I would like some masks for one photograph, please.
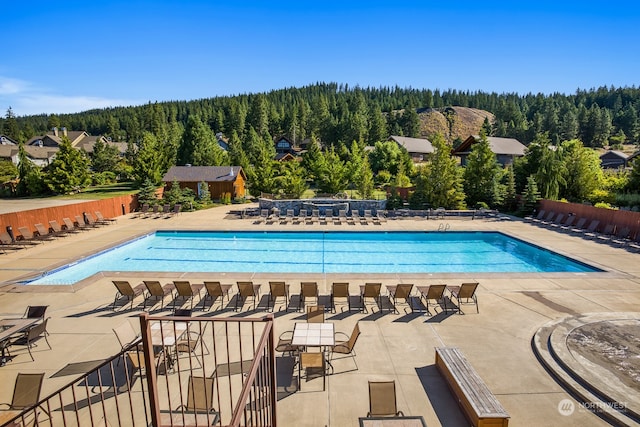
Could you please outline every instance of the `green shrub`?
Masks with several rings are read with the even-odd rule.
[[[598,208],[602,208],[614,210],[617,210],[618,208],[612,206],[611,204],[603,202],[598,202],[600,203],[596,203],[594,206]]]

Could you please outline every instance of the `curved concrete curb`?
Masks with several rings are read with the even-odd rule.
[[[599,416],[615,425],[632,426],[640,426],[640,391],[624,384],[606,367],[592,362],[579,353],[571,350],[567,342],[571,334],[586,326],[605,323],[614,325],[619,322],[640,322],[640,313],[635,312],[625,313],[589,313],[577,316],[571,316],[545,324],[537,331],[532,340],[532,347],[538,359],[545,367],[585,408],[589,408]]]

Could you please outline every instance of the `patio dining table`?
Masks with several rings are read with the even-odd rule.
[[[421,416],[395,416],[393,417],[359,417],[359,423],[360,427],[426,427],[425,419]]]
[[[40,320],[40,318],[20,318],[16,319],[0,319],[0,352],[1,350],[0,366],[4,366],[7,360],[6,355],[6,349],[10,342],[12,336],[27,329]]]

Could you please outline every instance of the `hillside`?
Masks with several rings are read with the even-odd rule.
[[[486,116],[492,124],[496,117],[491,113],[487,111],[473,108],[463,107],[445,107],[434,109],[430,108],[418,111],[418,115],[420,120],[420,136],[427,138],[436,133],[442,134],[448,142],[452,142],[458,138],[462,140],[466,139],[470,134],[478,134]]]

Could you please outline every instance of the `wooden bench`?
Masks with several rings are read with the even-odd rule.
[[[508,426],[509,415],[457,347],[441,347],[436,349],[436,366],[445,379],[456,398],[465,415],[474,426]]]

